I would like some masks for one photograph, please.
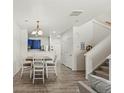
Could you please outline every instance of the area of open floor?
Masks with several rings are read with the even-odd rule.
[[[58,76],[57,77],[53,74],[50,74],[50,77],[47,79],[46,80],[44,86],[42,82],[43,81],[38,80],[38,82],[37,80],[33,86],[32,81],[29,77],[29,73],[25,73],[22,79],[20,77],[20,72],[15,75],[14,80],[14,93],[79,93],[77,83],[79,81],[83,81],[87,83],[87,81],[84,76],[85,76],[84,72],[80,71],[73,71],[65,66],[60,64],[58,64],[57,69]]]

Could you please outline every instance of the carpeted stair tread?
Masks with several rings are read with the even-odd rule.
[[[109,67],[107,66],[100,66],[101,70],[109,74]]]
[[[93,71],[95,72],[95,75],[102,77],[106,79],[109,79],[109,74],[105,72],[100,70]]]

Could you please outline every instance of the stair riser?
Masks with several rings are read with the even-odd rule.
[[[107,73],[108,75],[109,73],[109,68],[102,68],[101,66],[101,70]]]
[[[104,66],[109,66],[109,63],[105,63],[105,64],[102,65]]]

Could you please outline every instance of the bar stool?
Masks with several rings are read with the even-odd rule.
[[[56,75],[57,77],[57,66],[56,68],[57,62],[57,55],[55,55],[54,59],[49,61],[46,60],[45,63],[46,63],[45,67],[46,65],[46,75],[48,79],[49,73],[53,73],[53,71]]]
[[[34,81],[37,79],[42,79],[43,81],[43,85],[44,83],[44,60],[42,59],[37,59],[37,58],[33,60],[33,83],[34,85]],[[38,76],[40,77],[37,77]]]
[[[31,56],[30,58],[28,57],[27,59],[23,59],[23,61],[21,69],[21,78],[22,78],[24,71],[30,71],[30,79],[31,77],[32,72],[31,74],[32,71],[32,66],[33,58]]]

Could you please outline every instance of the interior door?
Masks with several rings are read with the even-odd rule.
[[[72,37],[68,37],[69,38],[65,38],[67,39],[62,42],[62,52],[63,64],[68,67],[71,68],[72,68],[72,63],[73,65],[72,60],[73,47],[72,43],[73,45]]]

